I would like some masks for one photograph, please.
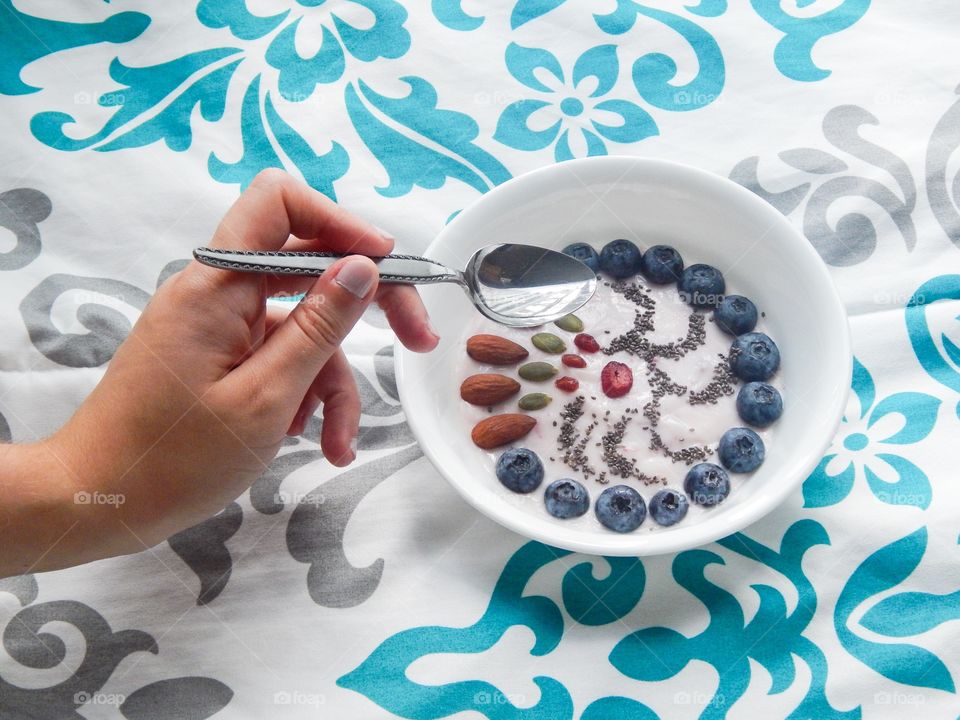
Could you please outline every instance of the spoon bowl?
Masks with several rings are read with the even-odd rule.
[[[597,276],[593,270],[578,260],[557,251],[521,244],[500,244],[482,247],[469,260],[463,274],[467,291],[478,310],[487,317],[501,324],[516,327],[530,327],[553,321],[577,310],[593,297],[597,286]]]

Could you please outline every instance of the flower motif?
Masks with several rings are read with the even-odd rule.
[[[359,665],[336,681],[339,687],[357,692],[396,716],[408,718],[446,718],[468,714],[490,720],[546,718],[589,720],[650,720],[661,717],[642,702],[620,695],[607,695],[601,683],[594,688],[566,682],[568,677],[538,673],[530,681],[538,687],[535,705],[528,696],[508,694],[480,674],[440,685],[419,683],[409,669],[426,658],[430,662],[453,656],[470,657],[471,668],[487,669],[491,652],[511,628],[523,627],[534,636],[529,653],[511,659],[519,670],[551,667],[550,658],[572,636],[599,638],[605,647],[627,626],[623,619],[647,596],[659,603],[673,583],[696,599],[711,618],[697,634],[685,635],[670,627],[646,625],[642,619],[614,644],[607,660],[620,675],[647,684],[675,679],[692,661],[712,665],[720,678],[715,693],[704,698],[703,718],[724,718],[751,685],[758,666],[764,667],[763,681],[773,694],[796,689],[797,665],[805,665],[809,676],[805,691],[786,693],[798,699],[790,717],[857,718],[860,710],[842,711],[832,707],[826,695],[829,665],[823,651],[806,637],[805,631],[817,612],[818,594],[802,568],[806,552],[815,546],[830,544],[830,537],[821,524],[806,518],[787,527],[778,547],[765,545],[740,532],[719,541],[718,545],[744,560],[777,574],[792,586],[798,600],[789,609],[782,592],[772,585],[754,584],[759,603],[749,613],[736,597],[712,581],[733,569],[721,554],[705,549],[686,550],[672,558],[672,582],[663,572],[648,586],[647,566],[637,557],[581,558],[537,542],[527,542],[508,560],[491,592],[484,614],[471,624],[410,626],[384,639]],[[539,571],[549,565],[564,571],[543,575]],[[557,578],[545,583],[532,578]],[[441,601],[446,588],[437,587]]]
[[[607,147],[602,137],[616,143],[631,143],[659,133],[656,124],[648,113],[632,102],[617,98],[601,99],[610,93],[619,76],[619,64],[616,45],[610,44],[597,46],[586,51],[575,62],[572,73],[572,83],[568,83],[560,61],[549,50],[525,47],[512,43],[507,49],[505,58],[508,70],[514,78],[536,93],[536,97],[519,100],[506,107],[500,116],[494,138],[504,144],[519,150],[534,151],[554,145],[554,158],[559,161],[580,157],[607,154]],[[547,71],[537,75],[536,70]]]
[[[806,507],[823,507],[839,503],[849,494],[857,477],[865,477],[869,488],[880,501],[894,505],[910,505],[924,509],[929,506],[932,494],[930,483],[925,473],[906,457],[886,451],[900,446],[917,443],[932,432],[942,400],[926,394],[913,392],[896,393],[876,402],[876,388],[869,372],[855,357],[852,384],[854,392],[831,450],[804,483],[803,492]]]
[[[351,0],[342,7],[349,12],[351,5],[364,8],[373,21],[361,20],[354,24],[328,9],[320,14],[310,9],[326,4],[324,0],[298,0],[281,4],[289,7],[271,16],[258,16],[249,10],[244,0],[200,0],[197,9],[198,20],[210,28],[227,27],[237,39],[258,40],[281,28],[270,40],[265,53],[266,62],[279,71],[278,85],[280,93],[285,99],[302,100],[311,96],[317,84],[335,83],[343,75],[346,64],[345,52],[361,61],[370,62],[380,58],[396,59],[406,53],[410,45],[410,35],[404,27],[408,12],[394,0]],[[313,55],[305,57],[298,52],[297,45],[309,37],[320,37],[320,44]]]

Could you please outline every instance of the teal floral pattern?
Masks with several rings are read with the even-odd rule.
[[[805,507],[823,507],[838,503],[849,495],[857,478],[865,478],[868,486],[878,500],[893,505],[907,505],[925,509],[931,503],[932,489],[928,477],[916,464],[894,451],[916,443],[927,437],[934,427],[941,402],[938,398],[922,393],[903,391],[877,401],[875,384],[869,371],[855,357],[852,384],[853,394],[833,446],[803,485]]]
[[[828,663],[823,651],[805,635],[818,607],[818,596],[802,565],[809,549],[831,543],[823,526],[813,520],[800,520],[787,529],[778,548],[769,547],[740,532],[720,541],[718,550],[690,550],[674,556],[671,573],[676,584],[705,607],[710,619],[701,632],[690,637],[668,627],[649,625],[624,635],[609,654],[609,664],[625,677],[652,683],[673,678],[695,659],[713,666],[720,678],[717,690],[705,700],[701,718],[723,718],[751,683],[751,659],[772,677],[770,695],[785,692],[797,683],[797,662],[805,663],[811,679],[790,717],[860,718],[860,708],[843,710],[832,705],[825,692]],[[416,720],[442,718],[472,709],[490,720],[502,718],[548,718],[564,720],[574,717],[572,697],[563,683],[547,675],[532,678],[541,693],[537,704],[519,708],[502,689],[481,680],[428,686],[412,681],[406,672],[415,661],[435,653],[474,654],[490,649],[511,626],[527,626],[536,637],[529,654],[536,659],[554,652],[570,630],[565,616],[581,628],[604,627],[615,633],[645,593],[648,581],[643,561],[636,558],[605,558],[610,570],[597,572],[591,562],[571,562],[571,554],[537,543],[526,543],[507,562],[481,619],[467,627],[415,627],[400,632],[384,640],[359,666],[339,679],[339,686],[357,691],[395,715]],[[888,678],[916,686],[952,689],[949,675],[935,657],[914,646],[884,645],[890,654],[879,658],[866,651],[873,645],[845,628],[851,611],[875,595],[899,583],[920,558],[915,551],[882,569],[879,580],[874,565],[882,564],[899,548],[891,547],[868,559],[847,581],[835,618],[841,638],[855,656]],[[770,584],[752,585],[760,606],[748,621],[739,600],[706,576],[708,571],[724,572],[727,560],[737,557],[768,569],[790,586],[797,597],[789,606],[782,592]],[[657,714],[639,700],[618,696],[601,696],[590,701],[579,718],[657,718]],[[527,586],[534,574],[550,563],[561,563],[565,571],[557,591],[532,595]],[[878,633],[891,634],[878,616],[872,623]],[[898,668],[897,663],[922,660],[927,665]]]
[[[373,14],[373,24],[368,28],[357,28],[331,12],[329,22],[322,25],[322,42],[316,54],[308,58],[302,58],[295,47],[303,13],[291,21],[290,16],[283,17],[283,27],[270,43],[265,55],[267,63],[278,70],[279,91],[286,99],[306,99],[312,94],[317,84],[336,82],[344,73],[346,61],[345,52],[358,60],[369,62],[382,58],[396,59],[404,55],[410,47],[410,35],[404,27],[407,13],[403,6],[393,0],[352,0],[355,4],[366,8]],[[297,0],[301,6],[323,6],[324,0]]]
[[[955,693],[955,683],[948,668],[938,656],[917,645],[898,643],[880,643],[860,637],[850,626],[850,616],[869,599],[903,583],[920,564],[927,546],[927,530],[922,528],[879,549],[864,560],[845,584],[837,600],[833,618],[837,635],[845,649],[879,674],[904,685],[929,688],[951,693]],[[920,634],[958,617],[956,605],[950,605],[958,598],[958,592],[944,595],[903,592],[887,596],[868,609],[859,622],[860,626],[878,635],[899,638]]]
[[[956,393],[960,393],[960,334],[956,323],[960,316],[951,315],[952,327],[938,330],[931,326],[930,308],[937,302],[960,302],[960,275],[948,274],[932,278],[921,285],[911,297],[905,309],[905,321],[912,348],[921,366],[934,380]],[[956,411],[960,418],[960,402]]]
[[[403,97],[395,98],[379,94],[361,80],[356,87],[348,86],[346,93],[346,105],[351,118],[361,138],[385,168],[390,178],[389,186],[376,188],[381,195],[394,197],[406,194],[416,185],[430,190],[441,187],[448,177],[456,178],[481,193],[511,177],[509,171],[492,155],[473,142],[479,133],[478,124],[466,114],[439,108],[437,91],[426,80],[416,77],[405,77],[400,79],[410,87],[410,93]]]
[[[506,50],[507,67],[514,78],[536,93],[535,97],[514,102],[505,109],[500,117],[494,138],[518,150],[538,150],[553,145],[555,160],[560,161],[580,156],[608,154],[605,140],[621,143],[632,143],[659,132],[651,116],[632,102],[617,98],[601,99],[609,93],[618,79],[619,67],[616,45],[610,44],[598,46],[584,52],[577,60],[569,76],[569,83],[558,59],[546,49],[527,48],[512,43]],[[540,81],[534,72],[542,68],[551,78],[551,84]],[[541,129],[531,129],[531,122],[545,126]],[[572,148],[572,143],[582,149],[576,154]],[[583,89],[589,85],[594,88],[587,94]]]
[[[592,17],[597,31],[616,41],[585,49],[570,68],[564,68],[550,49],[530,47],[506,38],[499,51],[509,72],[529,96],[503,106],[495,127],[483,127],[468,112],[446,106],[432,79],[409,74],[400,62],[412,49],[408,8],[396,0],[275,0],[272,13],[243,0],[199,0],[185,21],[199,25],[205,45],[153,65],[115,58],[104,71],[115,87],[90,99],[86,91],[75,94],[74,103],[94,101],[110,115],[99,124],[58,108],[34,114],[29,127],[36,140],[56,150],[110,152],[145,147],[161,141],[174,153],[193,147],[198,119],[216,126],[243,145],[239,159],[214,149],[208,156],[208,174],[217,181],[246,187],[259,170],[277,167],[297,172],[310,184],[335,199],[336,185],[354,165],[343,138],[328,137],[317,147],[307,124],[317,102],[323,112],[344,108],[370,155],[358,158],[363,169],[379,162],[390,181],[376,190],[386,197],[403,196],[417,187],[436,190],[452,178],[482,193],[513,175],[490,151],[496,141],[521,152],[551,149],[554,160],[605,154],[658,134],[658,125],[643,104],[672,112],[694,111],[715,101],[725,84],[725,64],[719,43],[695,19],[721,17],[727,10],[726,0],[704,0],[680,13],[654,8],[634,0],[617,0],[613,11]],[[49,20],[16,8],[11,0],[0,2],[0,94],[19,95],[46,91],[21,80],[21,71],[45,56],[84,46],[111,43],[135,49],[123,57],[137,57],[136,48],[156,43],[148,14],[121,11],[96,24]],[[776,48],[776,65],[786,77],[810,81],[826,76],[809,58],[816,40],[850,26],[865,12],[869,0],[847,0],[838,9],[816,16],[792,17],[773,3],[754,1],[754,10],[785,35]],[[652,22],[667,29],[690,47],[696,66],[660,51],[627,58],[632,89],[619,88],[622,55],[643,44],[638,25]],[[547,21],[566,4],[565,0],[516,0],[509,13],[509,27],[515,32]],[[465,11],[460,0],[431,0],[430,11],[445,28],[467,33],[479,29],[489,18]],[[384,68],[393,66],[395,80],[410,87],[406,96],[382,85]],[[50,101],[63,108],[67,98],[51,95]],[[238,113],[227,113],[229,102],[239,102]],[[678,84],[675,78],[692,73],[692,79]],[[549,81],[533,73],[543,69]],[[378,75],[364,77],[374,67]]]
[[[802,17],[788,13],[784,8],[784,4],[778,0],[751,0],[752,7],[768,23],[782,32],[784,36],[776,46],[774,57],[777,67],[786,77],[805,82],[821,80],[829,75],[829,71],[819,67],[812,61],[812,52],[815,44],[822,38],[850,27],[863,17],[870,5],[870,0],[845,0],[838,5],[816,15]],[[813,4],[816,0],[797,0],[796,7],[801,10]]]

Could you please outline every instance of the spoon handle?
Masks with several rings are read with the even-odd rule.
[[[194,249],[194,258],[203,264],[218,268],[243,272],[311,276],[320,276],[338,260],[347,255],[326,252],[243,251],[203,248]],[[426,258],[410,255],[391,254],[384,256],[370,258],[377,263],[381,282],[405,284],[423,284],[445,282],[464,284],[462,274],[439,263]]]

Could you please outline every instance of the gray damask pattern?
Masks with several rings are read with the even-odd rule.
[[[315,488],[298,504],[291,517],[287,530],[287,546],[294,559],[310,565],[307,577],[307,585],[311,598],[318,604],[329,607],[343,608],[358,605],[371,596],[379,584],[385,562],[381,558],[365,568],[357,568],[347,559],[343,545],[343,538],[346,527],[360,500],[376,486],[422,455],[419,445],[414,444],[387,456],[358,466]]]
[[[204,677],[178,677],[154,682],[135,691],[128,696],[120,707],[121,713],[130,720],[205,720],[226,707],[233,697],[233,691],[223,683],[213,679]]]
[[[878,119],[864,108],[854,105],[842,105],[832,109],[825,115],[822,127],[825,139],[835,148],[884,172],[893,178],[897,186],[895,190],[877,180],[848,172],[849,166],[843,158],[816,148],[794,148],[779,153],[780,160],[811,178],[782,192],[772,192],[763,186],[758,177],[759,156],[746,158],[733,168],[730,177],[772,204],[785,215],[789,215],[807,200],[803,216],[803,232],[826,263],[836,266],[849,266],[864,262],[876,251],[877,234],[873,219],[860,212],[848,212],[832,225],[828,219],[829,210],[839,199],[855,197],[870,201],[888,215],[898,229],[907,251],[912,251],[917,241],[912,215],[916,205],[916,186],[912,174],[904,161],[896,154],[864,138],[859,131],[863,126],[880,124]]]
[[[33,574],[0,580],[0,592],[12,593],[24,607],[10,619],[3,631],[2,643],[11,660],[22,666],[40,671],[56,668],[65,662],[69,650],[63,638],[43,629],[50,623],[66,623],[75,627],[83,637],[83,657],[67,679],[48,687],[21,687],[0,676],[0,717],[12,720],[58,720],[62,718],[81,720],[84,716],[77,711],[103,690],[121,661],[133,654],[143,652],[158,654],[159,646],[150,634],[137,630],[114,631],[103,617],[87,604],[70,600],[59,600],[32,605],[39,590]],[[138,689],[123,700],[119,711],[130,720],[205,719],[226,706],[233,696],[232,690],[219,681],[204,677],[186,677],[162,680]]]
[[[8,423],[2,414],[0,414],[0,443],[12,442],[12,433]]]
[[[197,605],[204,605],[215,599],[226,586],[232,571],[232,557],[225,543],[239,530],[243,520],[242,508],[236,503],[232,503],[217,515],[207,520],[170,537],[167,541],[176,554],[190,567],[200,580],[200,590],[197,600]]]
[[[64,293],[71,290],[78,290],[105,295],[142,310],[150,299],[150,294],[135,286],[119,280],[83,277],[64,274],[55,274],[46,278],[20,302],[20,311],[32,342],[37,349],[50,360],[69,367],[97,367],[109,361],[132,327],[126,316],[112,307],[96,303],[83,303],[77,309],[77,320],[90,331],[86,334],[61,332],[54,324],[51,316],[54,302]]]
[[[938,221],[949,238],[960,248],[960,172],[956,173],[951,181],[948,177],[948,166],[960,146],[960,100],[958,100],[948,110],[936,125],[929,144],[926,157],[927,193],[933,211]],[[955,92],[960,95],[960,85]]]
[[[16,188],[0,194],[0,226],[13,232],[16,237],[16,244],[13,249],[0,255],[0,271],[10,271],[19,269],[31,263],[41,252],[41,237],[38,225],[52,213],[52,202],[43,192],[29,188]]]

